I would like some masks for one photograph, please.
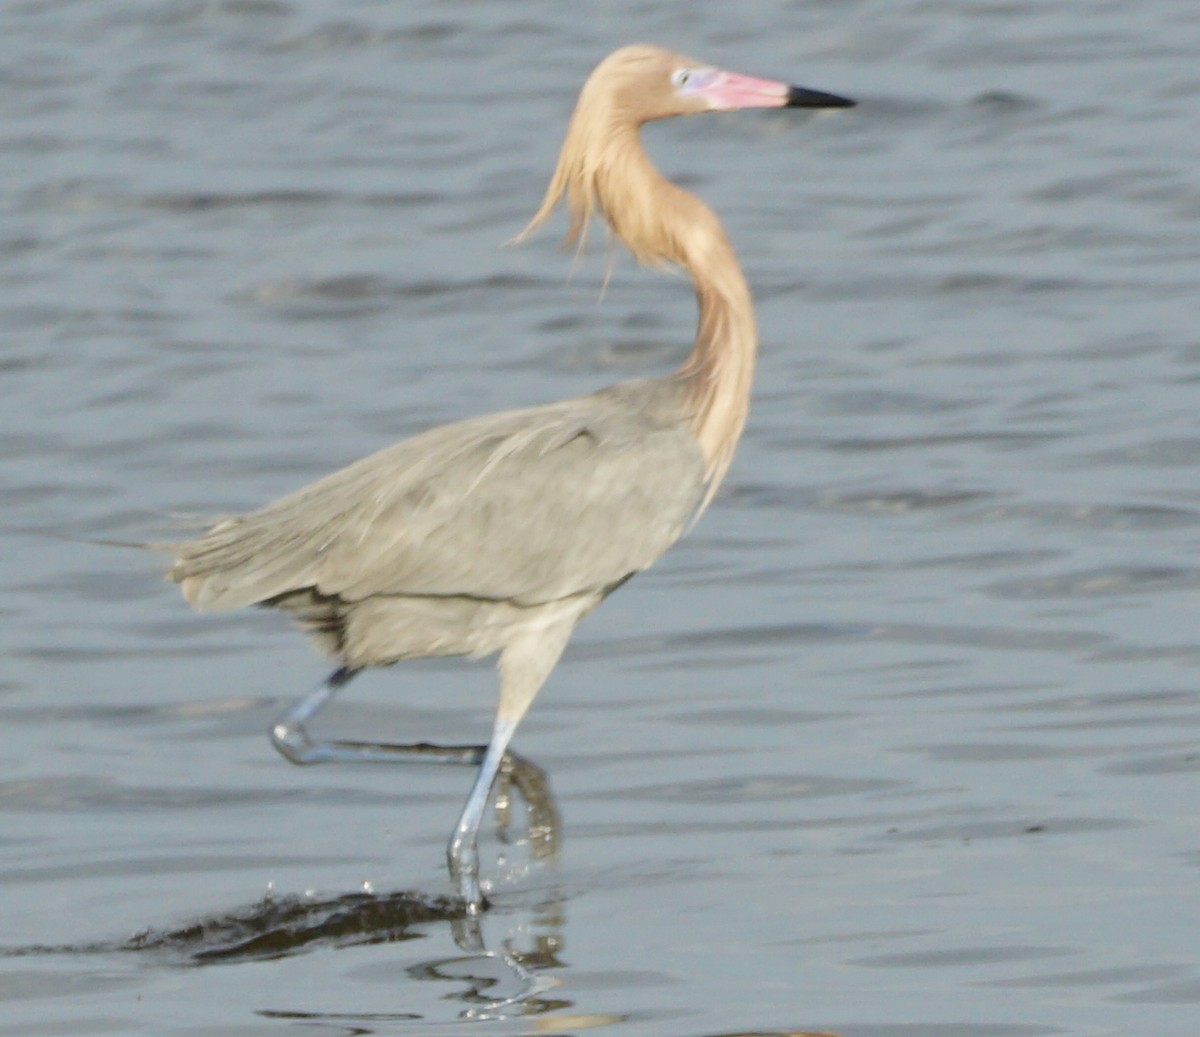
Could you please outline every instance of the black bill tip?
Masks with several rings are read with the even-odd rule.
[[[846,108],[856,106],[856,101],[837,95],[821,91],[795,86],[790,86],[785,107],[810,108],[814,109],[825,108]]]

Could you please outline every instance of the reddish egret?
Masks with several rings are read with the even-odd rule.
[[[701,201],[660,176],[642,149],[638,129],[645,121],[701,112],[753,108],[842,108],[854,102],[831,94],[720,70],[654,46],[628,46],[604,59],[583,85],[551,182],[525,236],[565,198],[570,215],[569,241],[580,243],[592,215],[600,215],[641,264],[681,266],[692,278],[700,310],[694,345],[682,367],[666,377],[625,382],[584,397],[447,424],[393,445],[254,512],[217,523],[197,540],[171,546],[177,557],[168,575],[198,611],[270,605],[288,613],[339,666],[322,686],[286,712],[271,731],[275,747],[292,762],[407,759],[478,764],[478,774],[447,849],[451,875],[472,914],[484,904],[478,881],[477,833],[511,737],[581,618],[674,543],[709,503],[730,463],[745,422],[756,353],[756,330],[749,288],[717,218]],[[492,737],[487,746],[439,746],[313,740],[304,726],[359,670],[414,658],[445,656],[481,657],[499,652],[500,693]]]

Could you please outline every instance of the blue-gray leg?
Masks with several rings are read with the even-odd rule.
[[[447,861],[452,880],[457,886],[471,914],[477,914],[485,902],[479,884],[478,834],[491,793],[505,760],[508,745],[517,726],[516,722],[497,718],[491,742],[487,747],[476,779],[447,848]]]
[[[288,709],[272,727],[270,734],[274,747],[291,762],[300,765],[333,762],[419,762],[478,765],[484,757],[487,746],[437,746],[426,743],[408,744],[381,743],[346,740],[314,740],[308,733],[305,725],[359,672],[343,667],[333,672],[323,684]]]
[[[491,740],[487,746],[437,746],[426,743],[400,744],[343,740],[313,740],[305,726],[358,671],[345,667],[335,670],[324,684],[286,711],[271,729],[271,739],[277,750],[289,760],[298,765],[329,762],[428,762],[476,765],[480,768],[446,851],[450,873],[472,916],[485,906],[479,882],[478,834],[491,792],[510,757],[507,747],[521,719],[559,657],[582,609],[565,612],[558,622],[537,626],[512,639],[500,654],[499,665],[501,679],[500,700]]]
[[[323,684],[288,709],[271,728],[271,740],[276,749],[291,762],[300,765],[333,762],[418,762],[477,765],[480,770],[447,850],[450,875],[472,914],[479,913],[484,903],[478,880],[478,833],[492,789],[504,763],[508,745],[517,723],[503,725],[498,721],[491,745],[438,746],[427,743],[403,744],[346,740],[316,740],[309,735],[306,725],[356,674],[355,670],[340,667]]]
[[[555,665],[578,619],[578,613],[567,612],[558,622],[532,628],[520,636],[514,636],[502,651],[498,663],[500,675],[500,697],[492,737],[485,751],[477,778],[465,804],[447,850],[447,857],[451,875],[472,914],[477,913],[484,903],[478,879],[478,834],[491,791],[508,757],[508,746],[516,729],[536,694]]]

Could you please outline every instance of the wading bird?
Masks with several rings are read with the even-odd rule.
[[[339,664],[324,684],[285,713],[271,730],[275,747],[293,763],[406,759],[479,764],[478,774],[447,849],[451,875],[472,914],[484,905],[478,879],[477,835],[489,797],[516,727],[557,661],[579,619],[670,547],[708,505],[729,465],[746,419],[757,344],[750,291],[718,219],[701,201],[660,176],[642,149],[638,128],[649,120],[702,112],[754,108],[842,108],[854,102],[834,95],[716,69],[655,46],[622,47],[600,63],[584,84],[542,204],[520,237],[535,229],[564,198],[570,215],[568,241],[580,245],[592,216],[599,215],[641,264],[681,266],[692,278],[700,310],[694,345],[682,367],[666,377],[623,382],[589,396],[446,424],[395,444],[254,512],[220,522],[194,541],[169,546],[177,558],[168,574],[198,611],[258,605],[283,609]],[[414,658],[448,656],[480,657],[499,652],[500,699],[489,745],[449,747],[313,740],[304,726],[359,670]]]

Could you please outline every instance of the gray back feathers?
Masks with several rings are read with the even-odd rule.
[[[703,456],[683,421],[685,402],[680,382],[669,378],[625,383],[586,397],[471,419],[432,429],[373,454],[260,510],[216,524],[203,538],[175,546],[179,557],[167,576],[183,585],[184,596],[199,610],[223,610],[272,601],[304,589],[351,604],[376,596],[459,597],[533,606],[580,594],[600,594],[634,572],[646,568],[681,535],[703,494]]]

